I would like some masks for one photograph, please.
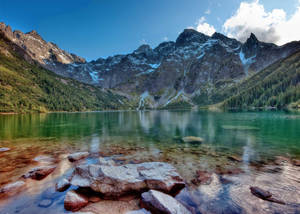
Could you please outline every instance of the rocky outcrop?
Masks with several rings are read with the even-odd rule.
[[[56,168],[56,166],[39,166],[41,167],[37,167],[32,169],[28,172],[22,176],[22,177],[26,179],[29,178],[36,180],[41,180],[43,179],[53,172]]]
[[[71,162],[74,162],[85,158],[90,154],[87,152],[78,152],[76,153],[71,154],[68,156],[68,160]]]
[[[191,212],[184,206],[178,201],[174,198],[168,195],[158,191],[152,190],[149,191],[142,194],[142,206],[149,210],[153,213],[162,214],[191,214]]]
[[[181,176],[179,175],[174,167],[167,163],[157,162],[146,162],[148,163],[134,164],[130,164],[119,166],[108,165],[90,164],[80,165],[76,167],[71,182],[72,185],[80,187],[89,187],[94,191],[102,194],[107,197],[118,197],[125,194],[133,192],[142,192],[148,189],[153,189],[162,191],[168,193],[175,192],[183,188],[185,184]]]
[[[69,191],[68,191],[65,197],[64,204],[65,209],[69,211],[77,211],[86,206],[88,203],[89,202],[87,197],[83,195],[77,193],[73,190]]]

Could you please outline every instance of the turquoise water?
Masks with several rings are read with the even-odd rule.
[[[258,181],[250,180],[254,177],[276,179],[277,174],[266,174],[258,169],[267,165],[272,165],[277,156],[283,156],[292,159],[300,159],[300,114],[284,112],[235,112],[181,111],[126,111],[122,112],[59,113],[15,115],[0,115],[0,147],[9,147],[10,151],[1,154],[0,167],[7,167],[12,170],[4,170],[0,175],[0,186],[15,180],[30,166],[35,164],[31,160],[38,155],[49,155],[59,159],[63,155],[76,151],[88,151],[93,155],[113,156],[122,163],[128,163],[136,161],[166,161],[174,165],[189,184],[197,170],[205,170],[215,173],[217,168],[239,168],[245,172],[240,175],[235,176],[238,183],[230,187],[232,192],[243,189],[235,199],[231,194],[220,194],[211,197],[216,205],[204,206],[203,202],[208,203],[208,196],[204,194],[216,187],[216,183],[198,187],[190,186],[177,196],[181,200],[195,207],[198,213],[221,213],[227,210],[228,213],[252,213],[252,205],[247,204],[242,206],[236,204],[245,195],[240,195],[244,191],[248,191],[248,186]],[[280,191],[287,187],[296,185],[296,189],[284,194],[289,194],[288,200],[295,195],[299,187],[299,168],[292,168],[293,173],[282,171],[281,187],[277,185]],[[272,204],[273,208],[262,209],[261,213],[273,213],[273,211],[292,213],[298,212],[298,206],[285,208]],[[197,136],[204,139],[203,144],[186,144],[179,139],[185,136]],[[232,154],[242,159],[241,163],[236,163],[227,159]],[[11,204],[6,203],[2,206],[4,210],[10,209],[14,212]],[[29,205],[31,211],[38,208]],[[38,212],[43,213],[43,209],[39,208]],[[290,179],[294,179],[295,183],[290,183]],[[218,202],[218,196],[224,199]],[[297,198],[293,203],[300,203]],[[29,211],[24,208],[23,214]],[[224,189],[227,185],[220,184]],[[252,196],[245,193],[247,198]],[[60,204],[56,208],[62,209]],[[269,188],[275,188],[272,184]],[[64,173],[63,169],[60,174]]]

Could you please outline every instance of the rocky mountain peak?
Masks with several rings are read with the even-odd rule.
[[[139,54],[143,53],[148,54],[146,53],[152,52],[152,48],[147,44],[142,44],[144,45],[141,45],[138,49],[134,51],[135,54]]]
[[[185,29],[178,37],[176,41],[176,45],[179,46],[183,46],[193,42],[202,43],[206,42],[210,37],[193,29]]]
[[[260,48],[259,45],[260,42],[259,41],[255,35],[253,34],[255,33],[251,33],[250,37],[249,37],[243,45],[242,48],[243,54],[244,52],[246,57],[250,57],[258,53]]]

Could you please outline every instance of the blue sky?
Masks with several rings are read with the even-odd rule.
[[[292,18],[298,10],[299,0],[254,0],[248,1],[230,0],[111,0],[12,0],[0,0],[0,20],[8,24],[14,29],[18,29],[25,32],[35,29],[45,40],[54,42],[64,49],[90,60],[117,54],[131,52],[144,42],[154,47],[165,40],[175,40],[180,32],[189,27],[202,30],[207,28],[212,29],[243,41],[249,30],[256,31],[262,40],[267,39],[274,26],[276,31],[272,38],[271,42],[278,42],[298,38],[296,34],[293,38],[283,40],[284,35],[279,31],[279,27],[285,25],[291,18],[293,24],[296,20]],[[252,8],[255,15],[258,7],[251,7],[251,3],[262,7],[265,13],[254,23],[242,24],[249,27],[237,33],[236,29],[241,16],[244,17],[242,9],[238,13],[242,2],[247,3],[243,11],[248,11],[247,6]],[[227,29],[223,24],[228,20]],[[245,17],[246,22],[253,17]],[[259,30],[252,27],[260,25]],[[261,32],[263,28],[270,31]],[[279,21],[273,18],[282,17]],[[265,21],[265,25],[260,24]]]

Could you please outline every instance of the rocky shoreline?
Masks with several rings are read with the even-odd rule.
[[[64,209],[68,211],[84,213],[99,213],[99,210],[104,210],[114,208],[116,211],[110,213],[125,213],[129,214],[150,213],[200,213],[195,210],[195,207],[183,202],[175,197],[180,191],[184,191],[188,188],[202,186],[207,187],[214,182],[214,177],[218,175],[222,184],[227,184],[233,182],[227,175],[235,175],[244,173],[243,169],[226,169],[222,167],[217,167],[215,172],[201,170],[197,170],[195,175],[192,180],[185,180],[179,173],[173,165],[165,162],[146,162],[124,163],[125,159],[117,158],[114,156],[99,156],[95,159],[95,154],[91,154],[87,152],[78,152],[67,155],[65,158],[71,165],[71,173],[61,176],[55,184],[56,191],[64,193]],[[4,185],[0,190],[0,199],[11,197],[20,193],[26,189],[27,181],[42,180],[57,170],[57,160],[47,155],[34,157],[34,160],[40,163],[39,166],[33,168],[23,175],[17,181]],[[289,203],[276,196],[263,186],[253,186],[249,183],[249,193],[262,200],[284,206]],[[274,165],[278,167],[268,168],[268,172],[277,173],[280,167],[287,163],[291,164],[297,168],[299,165],[299,160],[278,156],[274,161]],[[47,208],[54,202],[50,199],[45,199],[39,202],[39,207]],[[238,163],[242,162],[241,157],[230,155],[226,158],[234,163]],[[0,148],[0,152],[6,152],[10,150],[9,148]],[[196,142],[201,143],[200,139],[192,138],[192,143]],[[92,155],[94,161],[90,162],[89,159]]]

